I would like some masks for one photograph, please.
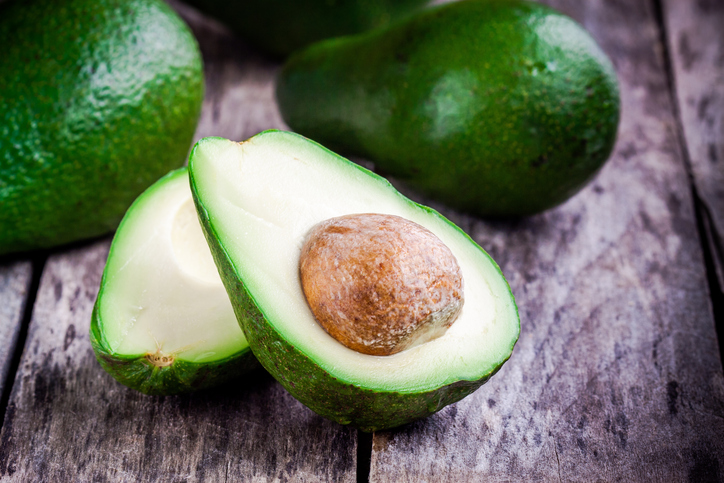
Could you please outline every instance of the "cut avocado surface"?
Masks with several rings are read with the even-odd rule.
[[[498,266],[467,234],[433,210],[414,203],[395,190],[387,181],[297,134],[268,130],[240,144],[219,138],[204,138],[196,144],[190,157],[191,188],[203,228],[235,310],[258,360],[297,398],[318,413],[346,425],[350,423],[365,430],[387,429],[428,415],[476,390],[510,357],[519,333],[519,319],[512,293]],[[309,230],[318,223],[331,218],[356,213],[375,213],[399,216],[429,229],[450,249],[461,267],[465,290],[465,302],[455,323],[441,337],[389,356],[366,355],[349,349],[334,339],[315,321],[302,290],[298,266],[301,249]]]
[[[213,386],[240,375],[257,365],[239,326],[201,230],[191,196],[187,169],[183,168],[168,174],[152,186],[137,199],[126,214],[113,240],[93,314],[91,328],[91,342],[101,365],[120,382],[147,394],[173,394]]]

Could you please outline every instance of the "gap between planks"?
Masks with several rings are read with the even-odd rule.
[[[42,253],[35,256],[31,261],[31,275],[22,309],[22,315],[19,321],[18,331],[12,349],[13,354],[8,363],[7,372],[1,386],[2,392],[0,395],[0,431],[4,424],[7,408],[12,390],[14,386],[16,374],[23,354],[33,310],[41,277],[47,258],[47,254]]]
[[[653,0],[654,14],[659,31],[663,60],[671,106],[676,127],[677,144],[680,148],[680,154],[687,174],[687,178],[694,203],[694,212],[699,240],[705,264],[707,284],[711,301],[712,309],[719,348],[720,360],[724,366],[724,293],[719,282],[716,260],[722,260],[722,251],[711,214],[698,189],[696,183],[689,141],[685,133],[684,122],[676,93],[678,89],[674,65],[673,53],[669,46],[673,44],[674,40],[667,27],[665,7],[662,0]]]

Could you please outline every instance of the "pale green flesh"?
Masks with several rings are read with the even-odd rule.
[[[116,234],[107,264],[101,296],[100,317],[105,337],[113,353],[123,355],[160,354],[191,362],[207,362],[223,359],[247,347],[247,342],[235,318],[232,307],[217,271],[200,227],[191,195],[187,172],[184,170],[164,179],[151,188],[133,205]]]
[[[404,392],[425,391],[460,380],[478,380],[508,358],[519,332],[517,312],[507,284],[490,258],[463,233],[442,218],[431,214],[397,193],[388,183],[296,136],[278,132],[267,132],[241,144],[217,138],[206,139],[191,160],[197,194],[210,218],[210,223],[244,283],[270,324],[291,344],[336,378],[371,389]],[[326,219],[352,213],[378,213],[398,215],[423,225],[434,233],[452,250],[463,272],[465,297],[462,313],[442,337],[391,356],[369,356],[348,349],[328,335],[314,319],[304,297],[299,280],[298,263],[303,240],[312,226]]]

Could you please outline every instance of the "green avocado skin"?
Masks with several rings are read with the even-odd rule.
[[[266,52],[278,57],[284,57],[297,50],[319,40],[345,35],[354,34],[383,26],[414,11],[430,1],[428,0],[188,0],[187,3],[216,18],[233,30]]]
[[[573,20],[543,5],[516,0],[464,0],[424,11],[389,27],[360,35],[320,42],[289,58],[278,78],[277,97],[283,118],[292,129],[346,155],[362,156],[374,161],[379,172],[397,177],[414,188],[457,209],[481,216],[516,216],[534,214],[562,203],[583,187],[603,165],[614,145],[619,117],[619,91],[612,65],[591,37]]]
[[[192,392],[219,386],[260,367],[249,348],[212,363],[195,363],[176,359],[170,366],[158,367],[147,360],[145,354],[129,355],[116,355],[102,335],[102,322],[99,316],[98,304],[95,304],[92,315],[90,333],[91,346],[100,365],[120,383],[147,395],[172,395]]]
[[[243,283],[231,257],[220,242],[210,216],[199,197],[194,181],[194,153],[199,146],[216,138],[203,138],[192,150],[189,162],[192,194],[203,231],[238,320],[254,355],[260,364],[297,399],[318,414],[341,424],[353,426],[367,432],[393,428],[431,415],[448,405],[458,401],[471,394],[498,372],[508,357],[478,379],[456,381],[429,391],[415,392],[377,391],[349,383],[334,377],[319,367],[312,358],[290,344],[280,332],[267,322],[263,312]],[[432,216],[442,216],[430,208],[418,205]],[[340,162],[351,162],[320,146],[323,150],[338,158]],[[256,136],[277,135],[278,131],[266,131]],[[360,166],[355,166],[372,177],[378,176]],[[502,278],[502,271],[491,258],[491,260]],[[510,348],[510,355],[517,340],[517,336]],[[455,229],[461,231],[458,227],[446,220]],[[292,136],[299,136],[292,133],[280,133]]]
[[[198,120],[204,90],[202,61],[196,41],[183,21],[161,0],[33,0],[0,4],[0,172],[0,254],[49,247],[113,231],[130,204],[143,190],[168,171],[183,164]]]

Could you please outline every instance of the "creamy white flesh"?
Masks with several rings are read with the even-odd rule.
[[[384,181],[370,176],[350,163],[341,162],[327,151],[290,134],[269,131],[240,144],[216,138],[203,140],[192,155],[191,167],[197,192],[222,245],[230,255],[239,274],[267,319],[293,346],[307,355],[336,378],[372,389],[411,392],[432,389],[459,380],[476,380],[508,358],[519,331],[517,312],[506,282],[488,257],[462,233],[437,216],[432,216],[396,192]],[[350,350],[327,334],[314,319],[302,291],[298,271],[300,251],[307,231],[320,221],[349,213],[380,213],[397,215],[416,222],[432,231],[451,249],[462,269],[465,289],[465,303],[459,317],[442,337],[390,356],[369,356]]]
[[[248,344],[235,318],[232,307],[217,271],[200,227],[191,195],[187,172],[181,172],[170,178],[164,178],[141,196],[126,216],[115,237],[105,274],[100,310],[103,332],[114,353],[130,355],[158,354],[193,362],[206,362],[224,358],[246,348]]]

